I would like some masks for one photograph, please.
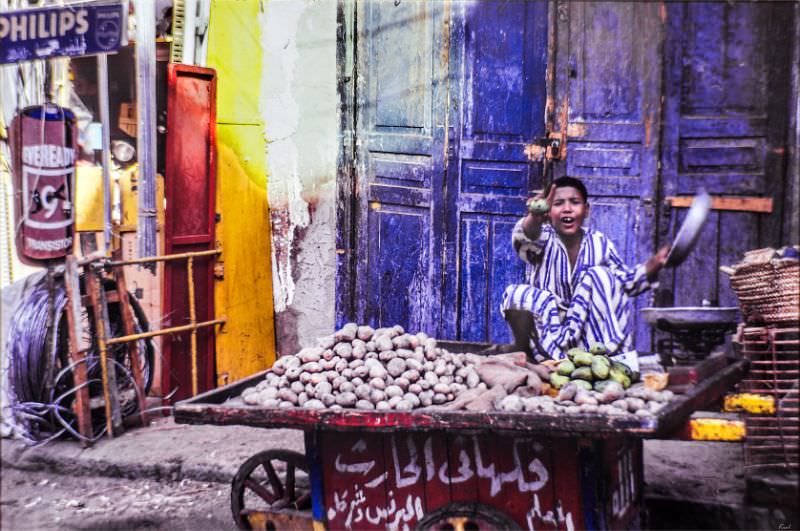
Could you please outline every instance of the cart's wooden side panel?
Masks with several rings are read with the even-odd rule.
[[[478,514],[501,515],[517,527],[532,529],[628,528],[638,517],[641,488],[641,441],[629,438],[618,438],[602,441],[480,433],[451,435],[444,432],[344,433],[320,431],[317,459],[323,470],[323,487],[318,494],[328,529],[413,529],[419,521],[435,512],[443,513],[463,507],[477,507]]]
[[[388,435],[366,432],[347,434],[329,432],[321,432],[319,440],[319,456],[323,471],[323,497],[324,515],[329,529],[357,529],[362,530],[385,529],[388,522],[405,514],[405,500],[396,499],[390,489],[387,479],[388,471],[393,464],[386,462],[384,455],[384,445],[388,443]]]
[[[448,460],[448,434],[443,431],[423,433],[424,440],[422,444],[424,452],[425,478],[425,507],[426,513],[431,511],[450,502],[451,498],[451,487],[449,475],[445,464]]]
[[[554,443],[551,447],[552,465],[550,469],[552,475],[551,496],[558,501],[549,505],[544,504],[542,499],[541,507],[556,506],[556,516],[560,518],[563,524],[559,527],[569,529],[587,529],[583,513],[582,498],[577,494],[581,492],[581,472],[578,460],[579,450],[579,439],[550,439]],[[576,493],[572,496],[559,497],[559,493]]]

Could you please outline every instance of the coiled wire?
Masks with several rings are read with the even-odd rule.
[[[77,388],[73,382],[72,373],[75,363],[69,361],[64,315],[67,300],[63,277],[57,277],[51,273],[34,284],[20,304],[10,327],[6,350],[8,357],[10,407],[23,437],[31,442],[44,443],[67,433],[78,439],[87,440],[75,428],[75,419],[71,406],[75,393],[82,387],[90,387],[90,396],[102,396],[100,359],[94,341],[81,362],[87,364],[87,381]],[[136,386],[131,372],[123,362],[128,351],[124,345],[118,345],[109,350],[107,360],[115,366],[118,376],[118,388],[134,388],[135,397],[120,404],[122,416],[127,416],[138,412],[137,397],[147,391]],[[102,413],[92,412],[93,436],[87,439],[93,442],[105,433],[105,419]],[[150,382],[151,360],[148,353],[141,357],[146,382]],[[120,334],[120,324],[111,320],[112,337]],[[139,345],[140,353],[152,345],[142,340]],[[88,321],[88,314],[84,311],[82,321]],[[137,332],[142,329],[137,323]]]

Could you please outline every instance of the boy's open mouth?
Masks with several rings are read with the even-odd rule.
[[[563,217],[559,220],[561,220],[561,223],[567,225],[573,223],[575,220],[575,218],[571,217]]]

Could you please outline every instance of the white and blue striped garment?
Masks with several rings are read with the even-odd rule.
[[[611,352],[624,352],[632,349],[630,299],[651,287],[647,280],[644,264],[631,269],[622,262],[612,242],[599,231],[583,228],[584,234],[574,270],[570,266],[567,250],[551,225],[543,225],[539,239],[531,240],[523,232],[522,219],[515,225],[512,235],[512,245],[519,257],[531,266],[530,284],[508,285],[501,303],[501,312],[505,315],[506,310],[528,310],[534,315],[535,334],[532,343],[535,352],[557,359],[563,358],[568,349],[578,346],[588,348],[597,343],[604,343]]]

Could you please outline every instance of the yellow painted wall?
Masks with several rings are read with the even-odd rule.
[[[270,366],[275,360],[275,337],[270,252],[270,223],[267,193],[266,148],[258,102],[260,93],[262,55],[258,14],[260,0],[213,0],[209,26],[208,65],[217,71],[217,212],[222,216],[217,228],[217,238],[222,247],[223,278],[215,282],[215,305],[217,317],[225,317],[228,321],[217,336],[216,353],[216,368],[220,385],[243,378]]]

